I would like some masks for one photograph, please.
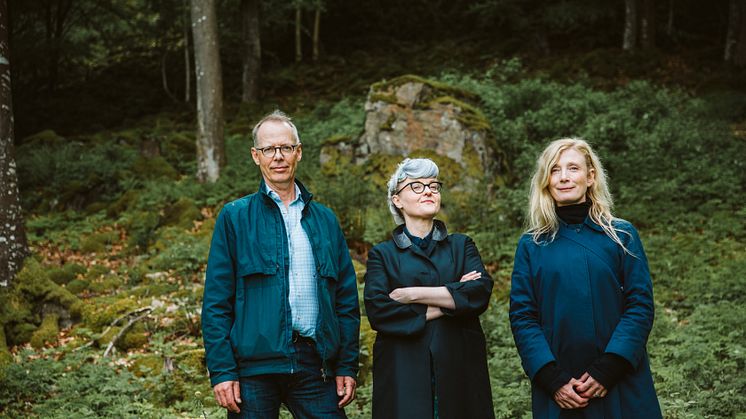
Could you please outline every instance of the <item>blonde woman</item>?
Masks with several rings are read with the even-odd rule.
[[[391,239],[377,245],[369,252],[364,295],[367,318],[377,333],[373,354],[373,419],[487,419],[494,418],[486,355],[486,344],[479,317],[489,303],[493,282],[486,271],[473,240],[462,234],[449,234],[444,223],[435,218],[440,209],[442,184],[438,179],[439,169],[430,159],[406,159],[400,164],[388,183],[388,205],[398,225]]]
[[[661,418],[661,412],[654,388],[646,350],[646,342],[653,324],[654,308],[652,284],[645,254],[636,229],[628,222],[612,216],[612,201],[601,162],[587,142],[579,139],[560,139],[549,144],[539,157],[531,183],[527,231],[521,238],[516,252],[510,296],[510,320],[514,338],[525,371],[532,383],[532,410],[535,418]]]

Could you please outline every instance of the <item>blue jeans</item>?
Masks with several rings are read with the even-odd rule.
[[[336,392],[336,383],[333,376],[327,376],[325,382],[321,370],[322,366],[321,359],[316,350],[314,342],[309,339],[299,339],[294,344],[298,361],[298,370],[292,374],[268,374],[240,378],[240,389],[242,403],[239,403],[240,413],[234,413],[228,412],[228,419],[278,419],[281,404],[285,404],[294,418],[306,419],[327,418],[346,418],[344,410],[338,407],[339,397]]]

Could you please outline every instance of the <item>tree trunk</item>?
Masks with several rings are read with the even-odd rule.
[[[0,287],[7,287],[21,267],[23,260],[28,253],[19,195],[16,168],[14,157],[14,140],[10,67],[10,49],[8,41],[9,33],[7,0],[0,0]]]
[[[312,41],[313,41],[312,59],[314,62],[318,61],[319,53],[319,35],[320,29],[321,7],[317,6],[315,13],[314,20],[313,37]]]
[[[737,67],[746,68],[746,1],[740,0],[739,9],[739,22],[738,26],[739,30],[739,35],[734,55],[733,62]]]
[[[666,34],[669,39],[673,39],[674,27],[674,18],[675,0],[669,0],[668,15],[667,23],[666,28]]]
[[[202,182],[215,182],[219,177],[221,168],[225,165],[223,108],[222,95],[222,81],[215,0],[191,0],[191,12],[194,47],[197,93],[197,117],[198,121],[197,144],[197,179]]]
[[[301,9],[299,4],[295,11],[295,62],[297,63],[301,62],[302,58],[301,35],[301,27],[302,23],[301,18]]]
[[[729,4],[728,23],[728,27],[726,37],[724,53],[724,61],[731,64],[741,67],[746,66],[746,27],[746,1],[742,0],[730,0]]]
[[[640,46],[644,49],[651,49],[655,48],[655,34],[656,30],[655,19],[655,0],[642,0],[643,8],[641,15],[640,28]]]
[[[48,51],[47,61],[48,71],[48,89],[51,93],[55,91],[58,83],[59,63],[65,27],[65,22],[73,4],[73,0],[57,0],[54,15],[52,11],[51,3],[47,3],[46,14],[46,28],[47,32],[46,36]]]
[[[249,103],[256,103],[258,96],[259,79],[261,68],[261,48],[260,35],[259,0],[241,0],[242,32],[243,53],[242,98],[242,102]]]
[[[623,44],[623,49],[626,51],[631,51],[636,50],[638,34],[638,19],[637,0],[625,0],[625,26]]]
[[[190,102],[191,97],[191,65],[189,45],[189,9],[188,0],[183,0],[184,11],[183,37],[184,47],[185,82],[184,99],[185,102]]]
[[[161,67],[162,85],[164,90],[169,98],[174,101],[178,103],[177,99],[171,91],[168,85],[167,64],[167,51],[164,46],[163,50],[161,62]]]

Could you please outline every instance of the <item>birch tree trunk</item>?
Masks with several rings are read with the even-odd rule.
[[[259,0],[241,0],[243,59],[242,90],[242,102],[249,103],[255,103],[258,97],[260,70],[261,72],[261,50],[260,27],[260,7]]]
[[[302,58],[301,33],[302,19],[301,8],[298,4],[295,11],[295,62],[297,63],[301,62]]]
[[[626,51],[631,51],[636,50],[638,34],[638,19],[637,0],[625,0],[625,26],[623,44],[623,49]]]
[[[191,0],[191,14],[195,62],[197,94],[197,112],[198,128],[196,141],[197,145],[197,179],[202,182],[215,182],[219,177],[221,168],[225,165],[223,108],[222,95],[222,81],[215,0]]]
[[[28,253],[19,195],[16,168],[14,157],[14,141],[11,82],[9,35],[7,0],[0,0],[0,287],[7,287],[21,267],[23,260]]]

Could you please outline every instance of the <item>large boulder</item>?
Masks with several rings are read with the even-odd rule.
[[[373,84],[370,89],[365,106],[366,115],[364,132],[359,138],[333,137],[326,141],[321,151],[321,165],[338,164],[345,161],[378,166],[383,158],[388,162],[399,161],[404,157],[430,157],[441,167],[441,178],[447,179],[450,187],[461,188],[484,178],[500,184],[505,171],[505,161],[492,136],[490,122],[478,108],[479,99],[476,95],[458,88],[412,75],[405,75],[394,79]],[[385,169],[390,173],[394,166]]]

